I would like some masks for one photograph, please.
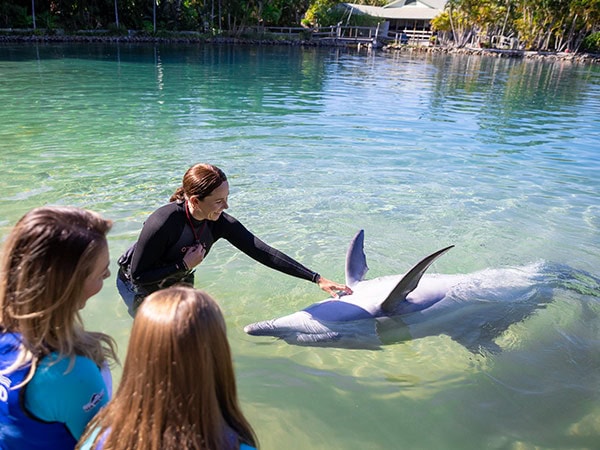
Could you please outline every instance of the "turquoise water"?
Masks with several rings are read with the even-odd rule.
[[[600,66],[471,56],[358,54],[332,49],[302,49],[287,47],[175,47],[87,45],[0,46],[0,239],[28,209],[45,204],[68,204],[94,209],[115,222],[109,239],[114,275],[118,255],[135,239],[147,215],[168,200],[189,165],[204,160],[224,168],[231,183],[230,212],[264,240],[329,278],[343,281],[346,248],[357,229],[365,229],[369,277],[401,273],[425,255],[452,243],[457,246],[433,265],[430,272],[463,274],[486,269],[563,265],[600,276]],[[386,346],[380,351],[296,347],[272,339],[246,336],[242,329],[248,323],[285,315],[326,297],[314,285],[265,269],[223,243],[218,243],[197,273],[197,284],[219,300],[226,315],[243,405],[265,449],[481,449],[598,448],[600,440],[600,307],[597,281],[581,272],[554,290],[545,306],[507,328],[496,341],[501,353],[472,353],[443,334]],[[117,295],[113,275],[83,311],[88,327],[114,334],[124,356],[131,321]]]

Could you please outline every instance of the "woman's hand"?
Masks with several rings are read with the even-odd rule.
[[[206,251],[205,247],[201,244],[188,248],[185,255],[184,254],[183,260],[189,270],[201,263],[205,257]]]
[[[325,278],[321,276],[317,282],[318,286],[324,291],[329,294],[334,298],[339,298],[341,292],[345,295],[351,295],[353,292],[349,287],[341,284],[336,283]]]

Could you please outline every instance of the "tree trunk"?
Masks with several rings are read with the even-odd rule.
[[[454,26],[453,17],[452,19],[453,13],[452,3],[451,5],[450,3],[449,12],[449,19],[452,31],[453,40],[456,47],[457,46],[458,48],[457,35],[456,30]]]
[[[505,28],[509,17],[510,9],[511,5],[508,0],[507,1],[507,9],[505,18],[500,35],[504,37]]]
[[[223,31],[222,30],[222,0],[218,0],[218,13],[219,17],[218,20],[218,24],[219,32]]]
[[[33,22],[32,22],[34,31],[36,28],[36,24],[35,7],[35,0],[32,0],[32,18]]]
[[[574,50],[573,45],[571,45],[571,43],[573,39],[576,25],[577,17],[578,19],[578,14],[575,14],[569,32],[567,39],[566,44],[567,49],[572,50]]]

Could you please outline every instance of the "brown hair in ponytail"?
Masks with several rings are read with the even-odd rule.
[[[227,181],[227,177],[223,171],[217,167],[211,164],[199,163],[189,168],[184,175],[182,185],[173,194],[170,199],[171,202],[178,201],[182,201],[186,198],[196,196],[199,200],[203,200],[207,196],[211,194],[213,190],[219,187],[223,182]]]

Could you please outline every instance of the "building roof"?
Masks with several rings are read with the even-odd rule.
[[[344,3],[355,12],[386,19],[407,19],[430,20],[437,16],[444,10],[447,0],[396,0],[382,7],[355,4],[351,3]]]

